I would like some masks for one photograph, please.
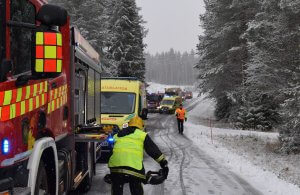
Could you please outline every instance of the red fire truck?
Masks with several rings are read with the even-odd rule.
[[[76,29],[70,27],[69,18],[66,11],[59,7],[47,4],[45,0],[0,0],[0,7],[0,152],[0,195],[19,194],[65,194],[69,191],[77,189],[86,190],[90,188],[95,169],[95,163],[100,153],[97,141],[107,136],[99,134],[99,127],[93,124],[96,118],[100,118],[100,70],[99,55],[79,33]]]

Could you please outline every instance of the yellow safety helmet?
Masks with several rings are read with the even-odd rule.
[[[128,123],[128,126],[135,127],[136,127],[141,130],[145,129],[144,128],[144,123],[142,119],[140,117],[136,116],[131,119],[130,120]]]

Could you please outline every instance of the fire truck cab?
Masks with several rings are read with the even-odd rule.
[[[94,124],[96,117],[100,116],[100,94],[98,90],[100,86],[100,62],[99,55],[76,29],[70,27],[69,18],[65,10],[57,6],[47,4],[45,0],[0,0],[0,7],[0,177],[0,195],[19,194],[61,194],[78,189],[86,191],[90,188],[95,169],[95,165],[100,153],[97,142],[106,136],[99,133],[99,127]]]

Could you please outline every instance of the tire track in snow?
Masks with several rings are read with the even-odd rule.
[[[156,125],[158,125],[160,126],[155,129],[158,130],[159,130],[158,136],[163,142],[167,147],[170,153],[168,161],[169,160],[170,162],[173,157],[173,151],[171,146],[168,141],[167,142],[165,138],[164,137],[169,133],[167,132],[168,133],[163,133],[164,131],[162,130],[166,128],[163,126],[165,126],[163,122],[165,118],[161,117],[159,116],[161,115],[158,115]]]
[[[164,118],[160,117],[158,120],[162,128],[160,128],[166,130],[166,133],[164,134],[159,134],[160,137],[168,147],[171,154],[168,160],[170,162],[172,162],[173,154],[175,155],[178,160],[178,154],[177,156],[176,150],[178,150],[179,149],[182,153],[183,158],[181,159],[180,166],[179,176],[180,178],[180,184],[182,192],[183,195],[186,195],[185,184],[184,186],[183,175],[183,167],[185,159],[185,151],[181,148],[187,146],[185,145],[180,145],[173,140],[170,136],[170,129],[169,124],[167,128],[166,123],[166,121],[170,121],[170,119],[173,123],[173,120],[171,120],[171,116],[168,116]],[[175,144],[175,148],[174,146],[171,146]],[[167,138],[168,140],[164,139]],[[165,138],[162,137],[165,136]],[[160,132],[162,132],[161,130]]]
[[[190,147],[190,144],[180,144],[177,142],[176,141],[178,137],[174,135],[174,131],[173,134],[170,134],[170,130],[174,128],[171,127],[174,127],[174,120],[172,120],[171,116],[166,117],[166,119],[170,121],[171,121],[171,123],[168,128],[167,126],[167,138],[169,139],[170,143],[172,143],[176,146],[171,148],[174,152],[176,155],[176,149],[178,149],[181,151],[182,155],[182,159],[181,159],[179,172],[180,184],[181,190],[183,195],[186,195],[186,188],[184,182],[183,174],[184,166],[185,164],[189,164],[190,159],[188,162],[184,162],[186,161],[186,152],[185,150]],[[170,135],[171,136],[172,136],[176,139],[171,139]]]
[[[185,152],[186,151],[182,150],[181,149],[183,157],[180,165],[180,180],[182,192],[183,195],[186,195],[186,189],[184,184],[183,175],[183,167],[185,159]]]

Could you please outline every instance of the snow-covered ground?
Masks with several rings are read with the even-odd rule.
[[[290,156],[278,154],[274,152],[274,147],[278,146],[278,133],[271,133],[219,128],[211,128],[209,118],[213,122],[214,117],[213,114],[215,102],[205,98],[205,96],[201,96],[196,100],[197,106],[192,109],[189,113],[189,121],[185,124],[186,128],[186,135],[200,148],[208,153],[216,159],[218,159],[218,162],[228,167],[232,171],[248,181],[253,186],[254,186],[264,194],[281,195],[285,194],[293,195],[300,194],[299,182],[300,176],[300,166],[299,168],[300,155],[290,155]],[[207,124],[200,125],[204,122]],[[207,119],[205,120],[200,120],[198,119]]]
[[[184,105],[188,111],[188,120],[185,124],[184,136],[178,134],[176,120],[173,115],[149,114],[147,125],[149,129],[148,133],[166,156],[169,162],[169,166],[170,170],[168,179],[161,185],[154,186],[148,185],[144,186],[145,194],[152,195],[202,195],[211,194],[234,195],[300,195],[300,170],[299,165],[300,159],[300,155],[285,155],[274,153],[275,149],[278,145],[278,133],[268,133],[224,128],[224,124],[215,125],[214,114],[215,102],[208,99],[203,95],[198,97],[194,95],[194,99],[186,101]],[[110,194],[110,185],[104,183],[103,178],[109,171],[104,163],[97,166],[97,173],[91,191],[87,194]],[[158,164],[152,159],[146,155],[144,161],[145,169],[154,171],[160,168]],[[149,86],[153,92],[161,91],[167,86],[157,84],[153,84]],[[127,184],[125,185],[124,194],[130,194]]]
[[[247,180],[265,194],[286,194],[284,195],[300,194],[300,168],[299,164],[300,160],[300,155],[287,155],[275,153],[275,150],[278,145],[278,133],[270,133],[223,128],[215,128],[214,126],[220,127],[220,125],[214,125],[214,114],[215,102],[209,99],[208,100],[204,94],[199,97],[196,96],[189,105],[193,109],[188,113],[189,119],[186,125],[185,123],[187,136],[197,145],[202,149],[209,152],[213,156],[217,158],[221,164],[228,166],[231,170]],[[155,92],[169,86],[154,83],[150,83],[149,89],[153,90]]]

